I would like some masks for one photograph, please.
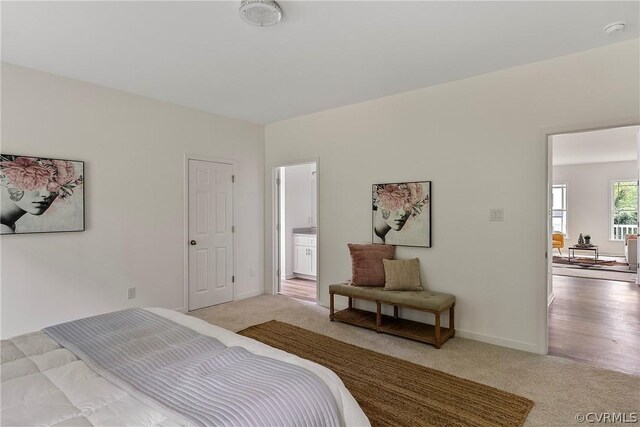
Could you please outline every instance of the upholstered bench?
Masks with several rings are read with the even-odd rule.
[[[374,287],[354,286],[346,284],[334,284],[329,286],[330,300],[330,321],[335,320],[371,329],[376,331],[400,336],[432,344],[438,348],[455,334],[454,323],[455,296],[449,294],[432,292],[427,290],[419,291],[386,291],[381,287]],[[435,325],[431,325],[399,318],[399,308],[405,308],[432,313],[435,317]],[[376,303],[376,313],[354,308],[353,303],[354,298]],[[334,295],[348,296],[348,308],[338,312],[334,311]],[[381,314],[381,304],[394,305],[394,313],[393,317]],[[445,328],[440,326],[440,314],[449,309],[449,327]]]

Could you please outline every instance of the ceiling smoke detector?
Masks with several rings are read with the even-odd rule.
[[[621,21],[617,21],[606,25],[603,29],[606,34],[610,35],[614,35],[619,34],[625,31],[626,26],[625,22]]]
[[[275,1],[269,0],[242,0],[239,12],[242,20],[251,25],[264,27],[277,24],[281,20],[282,14],[280,6]]]

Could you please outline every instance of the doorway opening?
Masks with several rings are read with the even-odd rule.
[[[278,259],[276,272],[278,294],[302,300],[315,302],[317,297],[318,258],[317,221],[317,164],[315,161],[284,166],[276,168],[277,214]]]
[[[549,214],[548,229],[549,241],[548,272],[548,354],[569,358],[601,367],[638,375],[640,371],[640,316],[640,288],[638,284],[638,223],[639,201],[638,196],[640,125],[554,135],[549,137]]]

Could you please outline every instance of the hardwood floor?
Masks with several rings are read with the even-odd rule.
[[[280,294],[294,298],[316,302],[316,281],[311,280],[296,278],[290,279],[281,279]]]
[[[640,288],[637,284],[623,282],[560,276],[554,276],[554,289],[555,299],[549,308],[549,354],[564,357],[602,367],[633,374],[640,375]]]

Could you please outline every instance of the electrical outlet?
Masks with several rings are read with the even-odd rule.
[[[128,299],[135,299],[136,297],[136,289],[135,287],[133,288],[128,288]]]
[[[250,277],[254,277],[255,275],[255,269],[253,268],[251,268],[249,274]]]

